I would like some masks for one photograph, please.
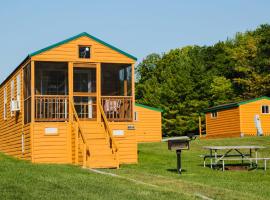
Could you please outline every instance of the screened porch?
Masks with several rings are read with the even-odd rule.
[[[97,79],[97,68],[95,64],[81,63],[73,64],[71,72],[70,70],[68,62],[35,62],[34,83],[34,105],[35,121],[69,121],[70,103],[74,103],[73,104],[80,120],[86,120],[93,121],[97,120],[98,110],[98,103],[100,102],[102,108],[108,120],[117,122],[124,121],[132,121],[132,74],[131,65],[123,64],[101,64],[100,69],[100,78]],[[27,121],[31,121],[30,112],[31,114],[31,90],[30,85],[31,81],[31,70],[30,65],[24,69],[24,104],[26,108],[25,119]],[[72,76],[72,80],[68,79]],[[99,91],[96,90],[100,87]]]

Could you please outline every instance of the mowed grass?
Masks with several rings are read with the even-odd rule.
[[[270,137],[252,137],[248,138],[206,140],[198,140],[192,141],[190,151],[183,151],[183,173],[181,176],[176,173],[176,157],[175,152],[167,151],[167,143],[152,143],[139,145],[139,163],[136,165],[122,165],[119,170],[113,169],[104,169],[99,171],[107,172],[119,175],[118,177],[104,174],[98,174],[87,169],[69,165],[57,165],[31,164],[30,162],[18,160],[2,154],[0,154],[0,199],[109,199],[190,199],[202,199],[202,196],[214,199],[269,199],[270,195],[270,168],[266,172],[261,168],[250,171],[228,171],[212,170],[209,168],[203,168],[203,162],[199,155],[207,153],[202,147],[208,145],[261,145],[269,147],[270,143]],[[270,157],[270,149],[265,149],[258,154],[264,156]],[[259,163],[259,167],[263,167],[263,163]]]
[[[205,140],[200,140],[198,139],[191,142],[191,146],[189,151],[183,151],[182,156],[182,166],[184,171],[182,175],[178,175],[175,169],[176,167],[176,153],[167,150],[167,143],[139,144],[139,165],[127,165],[123,166],[118,170],[114,172],[123,176],[130,177],[149,183],[156,185],[163,189],[165,188],[172,191],[181,191],[186,194],[192,194],[196,196],[203,195],[209,198],[218,199],[270,199],[270,162],[268,162],[268,167],[267,171],[263,171],[263,163],[259,161],[259,169],[248,171],[229,171],[213,170],[208,167],[204,168],[203,165],[203,159],[198,156],[208,153],[208,151],[204,150],[202,146],[215,145],[259,145],[269,147],[258,152],[259,157],[270,157],[270,137],[247,137],[245,138],[219,139]]]
[[[24,199],[28,200],[33,199],[46,199],[50,200],[57,199],[94,199],[92,200],[107,199],[123,200],[132,199],[178,199],[180,194],[183,199],[187,199],[194,198],[177,191],[172,193],[170,191],[162,190],[156,187],[151,187],[141,184],[137,184],[128,180],[95,173],[89,170],[74,166],[62,165],[54,165],[32,164],[29,162],[16,160],[16,159],[0,154],[0,199]]]

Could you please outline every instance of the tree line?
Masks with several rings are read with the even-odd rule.
[[[136,102],[163,109],[162,118],[162,127],[164,135],[169,136],[184,135],[198,132],[198,118],[206,108],[230,102],[234,102],[261,96],[270,96],[270,24],[263,24],[254,30],[241,33],[236,33],[234,37],[230,38],[225,41],[220,41],[211,46],[188,46],[181,48],[173,49],[168,52],[161,54],[154,53],[149,55],[141,62],[136,66]],[[203,123],[205,118],[202,118]]]

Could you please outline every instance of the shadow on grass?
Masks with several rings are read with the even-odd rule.
[[[250,171],[256,169],[260,169],[260,167],[257,167],[257,165],[253,163],[251,166],[249,163],[237,164],[230,163],[225,165],[225,171]],[[220,164],[214,165],[213,163],[212,168],[214,170],[222,170],[222,164]],[[211,169],[211,165],[209,164],[208,164],[204,167],[205,166],[198,164],[200,165],[196,165],[204,168],[208,168]]]
[[[174,169],[165,169],[169,172],[176,173],[178,174],[178,172],[176,168]],[[182,173],[186,172],[188,172],[184,169],[181,170]]]

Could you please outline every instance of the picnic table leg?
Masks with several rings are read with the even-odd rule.
[[[268,160],[264,159],[264,169],[266,172],[266,163],[267,165],[266,161]]]
[[[206,167],[206,163],[205,158],[204,156],[204,167]]]
[[[258,165],[258,159],[257,161],[258,156],[257,149],[255,149],[255,156],[256,160],[255,158],[256,165]]]
[[[215,156],[215,164],[217,167],[217,150],[216,149],[214,154]]]
[[[222,171],[226,170],[225,169],[225,162],[226,161],[222,160]]]
[[[210,164],[211,170],[213,168],[212,165],[212,149],[210,149]]]

